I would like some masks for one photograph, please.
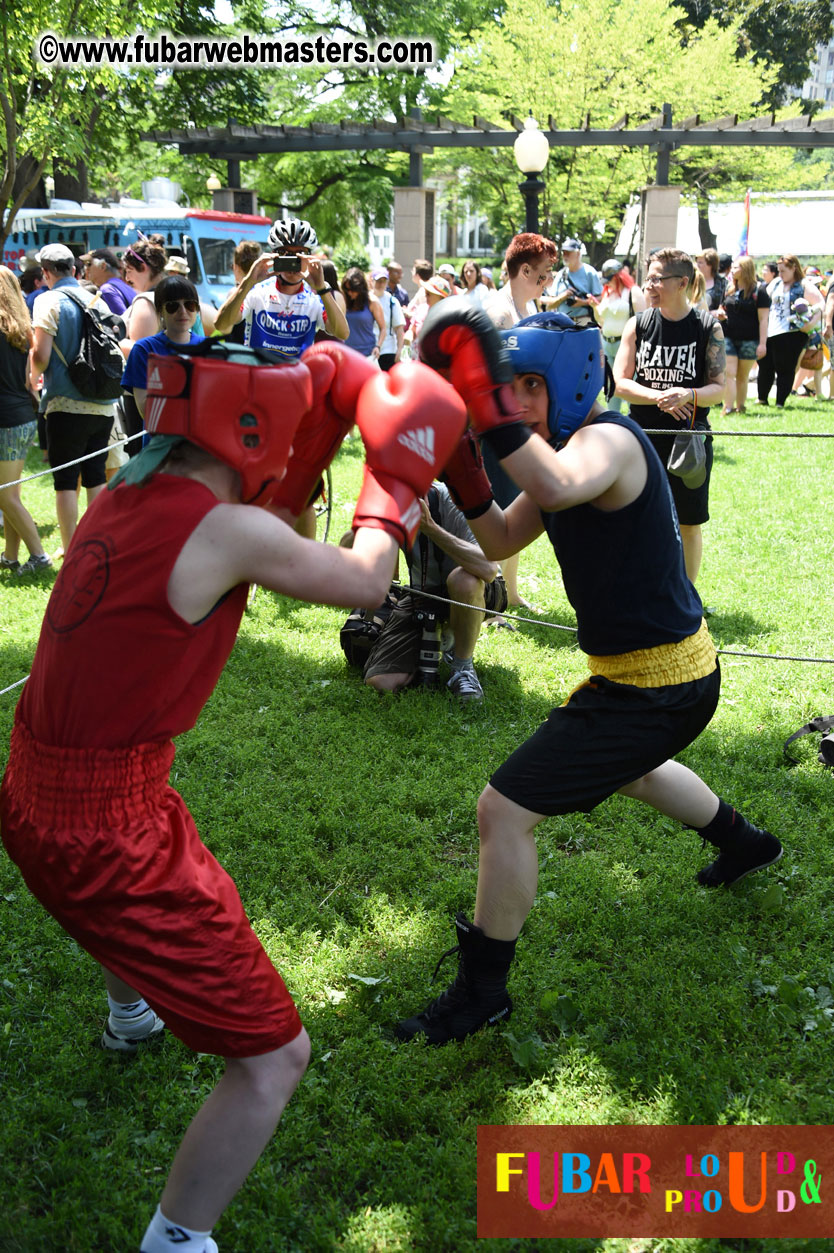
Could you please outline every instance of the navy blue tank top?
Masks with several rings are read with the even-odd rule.
[[[697,592],[686,576],[678,521],[665,470],[648,437],[632,419],[608,411],[593,420],[594,424],[608,423],[624,427],[639,441],[647,464],[647,482],[638,498],[620,510],[604,511],[587,502],[555,513],[541,511],[542,521],[560,566],[567,596],[576,613],[579,645],[586,653],[596,655],[620,654],[682,640],[698,631],[702,620],[702,605]]]

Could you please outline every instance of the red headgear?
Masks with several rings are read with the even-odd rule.
[[[284,475],[296,427],[312,403],[312,384],[309,371],[303,363],[274,365],[265,363],[253,350],[215,340],[201,350],[207,354],[149,355],[145,425],[150,434],[180,435],[238,471],[241,479],[243,504],[268,505]]]

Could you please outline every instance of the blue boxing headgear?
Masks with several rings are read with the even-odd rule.
[[[600,331],[593,327],[578,328],[567,315],[544,311],[523,319],[510,329],[501,331],[500,335],[515,375],[536,374],[544,377],[548,394],[548,427],[552,438],[563,445],[585,420],[604,384],[605,364]]]

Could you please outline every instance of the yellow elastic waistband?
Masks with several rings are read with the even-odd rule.
[[[696,633],[678,642],[658,645],[654,647],[615,655],[598,656],[588,655],[587,659],[590,671],[593,675],[600,675],[612,681],[644,688],[669,686],[697,680],[714,672],[717,664],[715,648],[704,619]]]

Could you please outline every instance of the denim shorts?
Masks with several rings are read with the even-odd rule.
[[[756,360],[757,341],[753,340],[746,340],[734,341],[725,334],[724,338],[725,348],[725,354],[735,356],[742,360]]]
[[[0,461],[24,461],[37,436],[37,419],[9,428],[0,428]]]

